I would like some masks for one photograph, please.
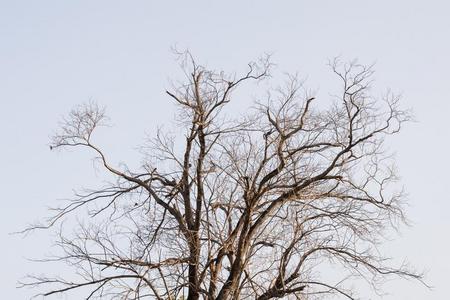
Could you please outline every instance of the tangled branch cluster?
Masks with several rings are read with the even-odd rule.
[[[403,266],[390,267],[377,248],[384,230],[404,219],[402,206],[403,192],[393,190],[390,186],[397,178],[389,156],[384,152],[383,141],[386,136],[397,133],[410,116],[398,107],[399,98],[389,93],[382,99],[376,99],[370,95],[371,69],[354,63],[341,65],[337,60],[329,65],[343,86],[341,93],[328,108],[315,108],[316,98],[306,92],[301,82],[294,77],[290,78],[285,86],[271,92],[269,98],[256,104],[256,109],[242,121],[226,121],[221,110],[232,100],[233,92],[246,82],[268,80],[270,64],[268,58],[249,65],[248,73],[230,76],[199,66],[188,53],[185,58],[186,81],[166,93],[174,100],[180,111],[180,120],[185,126],[185,136],[181,147],[178,140],[160,132],[152,142],[148,159],[139,171],[123,170],[112,165],[105,154],[92,139],[92,132],[105,121],[104,111],[93,104],[82,106],[71,112],[53,141],[52,148],[73,147],[88,147],[101,160],[103,167],[117,179],[108,186],[83,193],[56,211],[44,226],[51,226],[71,213],[86,207],[93,221],[80,227],[75,236],[66,237],[62,233],[58,242],[63,254],[55,258],[67,262],[77,270],[77,281],[62,278],[34,277],[23,285],[45,286],[44,296],[63,293],[78,289],[87,290],[86,299],[271,299],[275,298],[316,299],[331,295],[357,299],[350,283],[356,278],[363,278],[376,289],[389,274],[421,280],[421,276]],[[326,275],[329,266],[341,266],[338,279]]]

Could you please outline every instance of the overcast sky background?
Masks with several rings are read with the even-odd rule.
[[[25,258],[38,258],[47,253],[51,239],[50,232],[40,232],[25,238],[8,234],[46,215],[46,206],[54,204],[56,199],[69,197],[73,188],[91,185],[101,179],[93,167],[88,153],[68,152],[55,153],[48,150],[49,135],[57,128],[57,121],[74,106],[92,99],[107,106],[114,127],[102,132],[101,141],[115,160],[134,163],[140,160],[135,149],[144,139],[144,132],[153,132],[160,125],[173,118],[173,107],[164,93],[169,78],[180,78],[180,74],[169,47],[189,48],[200,61],[212,67],[229,71],[244,70],[247,62],[267,52],[272,53],[279,71],[299,72],[321,96],[327,97],[327,87],[333,85],[326,62],[338,54],[347,59],[357,58],[363,63],[376,63],[376,94],[387,87],[403,94],[403,105],[413,108],[418,122],[410,124],[389,145],[397,154],[397,165],[410,198],[409,217],[413,222],[413,228],[403,227],[402,235],[386,245],[386,252],[393,256],[407,259],[419,269],[428,271],[427,282],[436,287],[431,291],[416,283],[397,280],[385,285],[390,294],[382,299],[425,299],[448,300],[450,231],[449,164],[450,24],[448,1],[346,1],[55,1],[0,0],[0,182],[1,194],[0,225],[1,256],[0,283],[3,299],[28,299],[33,291],[15,288],[17,280],[28,273],[63,270],[28,262]],[[252,101],[241,98],[236,110],[245,108]],[[66,299],[81,299],[74,294]]]

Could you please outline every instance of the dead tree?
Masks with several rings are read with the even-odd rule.
[[[96,145],[92,133],[106,121],[104,110],[93,104],[78,107],[70,113],[52,142],[51,148],[89,148],[115,180],[105,186],[80,193],[65,206],[55,209],[55,214],[41,227],[52,227],[70,214],[86,212],[89,217],[72,235],[62,232],[57,242],[61,250],[55,260],[68,262],[75,270],[76,278],[31,276],[23,285],[38,287],[45,296],[68,293],[76,289],[86,292],[86,299],[270,299],[274,298],[299,299],[319,299],[329,294],[350,299],[358,299],[351,283],[362,278],[377,290],[383,281],[392,275],[421,280],[421,275],[403,265],[393,266],[377,251],[385,230],[404,220],[403,191],[395,189],[397,180],[391,159],[383,145],[385,137],[399,132],[402,124],[410,119],[409,112],[399,109],[399,97],[389,92],[379,100],[370,94],[372,68],[354,63],[342,64],[335,60],[329,64],[343,90],[325,106],[317,106],[315,96],[310,94],[296,77],[290,77],[284,86],[270,91],[267,98],[257,102],[244,118],[231,119],[222,110],[233,99],[233,92],[245,83],[269,79],[270,62],[266,58],[248,65],[248,71],[241,76],[210,70],[196,63],[189,53],[185,53],[184,66],[186,82],[175,85],[167,94],[179,109],[179,123],[183,126],[185,134],[181,139],[161,132],[148,145],[142,168],[138,170],[114,166],[105,152]],[[327,275],[329,268],[338,269],[338,279]]]

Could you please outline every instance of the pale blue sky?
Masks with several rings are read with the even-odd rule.
[[[409,218],[414,222],[412,228],[403,228],[402,235],[386,246],[386,251],[394,256],[405,257],[420,269],[428,270],[428,282],[436,287],[432,292],[413,282],[394,281],[385,286],[392,294],[382,299],[397,300],[448,300],[450,229],[448,185],[450,162],[449,148],[450,80],[450,4],[446,1],[355,1],[91,1],[41,1],[0,0],[0,122],[1,144],[0,150],[2,203],[0,222],[2,268],[0,272],[2,299],[27,299],[33,292],[15,289],[16,281],[28,272],[41,273],[46,267],[27,262],[24,257],[40,257],[47,252],[50,241],[49,232],[40,232],[25,239],[7,234],[20,229],[27,223],[46,215],[45,205],[54,204],[56,199],[70,196],[72,188],[87,186],[101,178],[92,168],[88,153],[55,153],[49,151],[47,143],[61,116],[77,104],[93,99],[106,106],[115,126],[100,137],[116,161],[139,162],[134,148],[143,141],[145,131],[149,132],[173,117],[172,107],[164,93],[168,78],[180,76],[170,50],[173,45],[190,49],[201,62],[230,71],[242,70],[247,62],[269,51],[281,71],[296,71],[307,77],[311,87],[326,97],[330,79],[326,65],[327,59],[340,55],[346,58],[359,58],[362,63],[376,62],[377,87],[390,87],[403,95],[405,105],[413,108],[418,122],[411,124],[389,144],[396,150],[399,171],[410,196]]]

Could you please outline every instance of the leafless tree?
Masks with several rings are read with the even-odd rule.
[[[247,72],[240,76],[211,70],[198,64],[189,53],[185,53],[182,65],[186,82],[173,84],[167,94],[179,108],[178,121],[186,133],[181,139],[161,131],[147,146],[142,169],[134,171],[125,166],[113,166],[105,152],[93,141],[93,131],[106,122],[104,110],[91,103],[77,108],[71,112],[52,141],[51,148],[88,148],[115,179],[106,186],[79,193],[65,205],[57,209],[42,227],[52,227],[71,213],[87,211],[90,218],[76,229],[74,236],[60,233],[57,243],[62,252],[54,260],[64,261],[76,269],[76,278],[31,276],[21,284],[40,288],[44,296],[67,293],[79,288],[86,293],[85,299],[270,299],[275,298],[298,299],[320,299],[331,296],[357,300],[353,282],[365,282],[378,291],[382,283],[392,275],[422,280],[422,276],[404,265],[394,266],[378,251],[385,231],[405,221],[403,206],[404,193],[395,189],[397,179],[391,158],[383,145],[385,137],[399,132],[402,124],[410,119],[408,112],[399,108],[399,97],[389,92],[379,99],[370,94],[372,69],[354,62],[343,64],[336,59],[329,64],[342,88],[328,105],[317,106],[315,98],[297,77],[291,76],[281,88],[270,90],[264,100],[256,101],[245,117],[230,119],[223,110],[233,97],[233,92],[246,82],[268,80],[271,66],[268,57],[249,64]]]

